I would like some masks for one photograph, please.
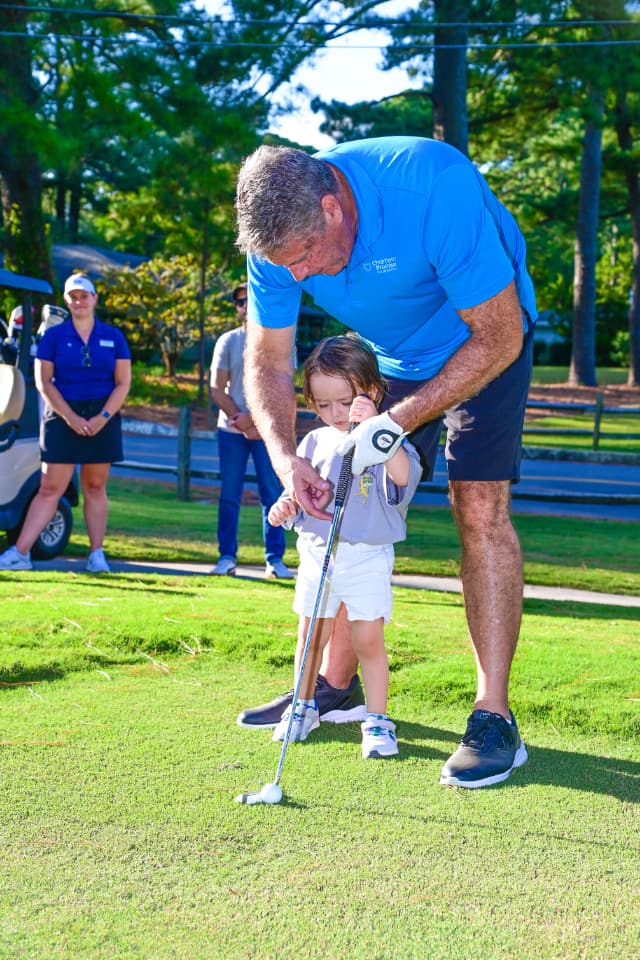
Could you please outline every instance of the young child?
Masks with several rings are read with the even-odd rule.
[[[273,734],[273,740],[284,740],[291,709],[295,709],[290,740],[303,741],[319,724],[319,713],[314,695],[323,649],[329,638],[333,620],[341,603],[346,606],[352,647],[360,662],[367,703],[367,718],[362,724],[362,754],[364,758],[392,757],[398,753],[394,724],[387,716],[388,662],[384,644],[384,623],[390,620],[392,602],[391,577],[394,561],[393,543],[405,539],[407,508],[421,477],[421,466],[415,449],[406,440],[386,463],[369,467],[359,476],[353,478],[343,512],[309,651],[297,704],[287,708]],[[304,364],[304,397],[326,426],[311,431],[298,446],[298,455],[309,460],[318,471],[336,487],[343,458],[335,452],[352,424],[376,416],[385,388],[375,355],[366,342],[353,333],[323,339]],[[296,529],[300,559],[293,608],[300,615],[294,672],[297,676],[320,580],[330,522],[305,514],[285,493],[271,508],[268,518],[271,525]],[[331,513],[331,502],[324,508]]]

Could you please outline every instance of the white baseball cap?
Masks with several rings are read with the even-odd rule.
[[[83,290],[91,294],[97,294],[93,283],[88,277],[82,274],[73,274],[66,280],[64,288],[65,295],[73,290]]]

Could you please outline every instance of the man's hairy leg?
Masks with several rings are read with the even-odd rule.
[[[522,612],[523,581],[521,549],[510,515],[510,485],[508,481],[486,482],[452,481],[450,485],[451,501],[462,544],[462,568],[461,573],[466,615],[477,665],[478,683],[475,709],[484,709],[500,714],[509,720],[508,691],[509,673],[518,638]]]
[[[358,668],[358,662],[351,645],[348,620],[345,606],[341,605],[333,622],[333,627],[331,637],[324,649],[320,672],[331,686],[341,689],[346,689]]]

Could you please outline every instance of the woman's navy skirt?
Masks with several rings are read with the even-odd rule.
[[[72,464],[113,463],[123,460],[123,449],[120,413],[112,415],[97,435],[84,437],[77,434],[69,427],[64,419],[47,407],[40,426],[40,445],[42,461],[50,463]],[[74,412],[88,419],[101,412],[108,397],[95,400],[67,401]]]

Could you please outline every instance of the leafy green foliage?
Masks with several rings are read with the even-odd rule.
[[[157,258],[143,263],[137,268],[112,271],[108,277],[109,281],[105,298],[105,306],[110,315],[126,335],[134,353],[137,357],[152,356],[156,351],[161,354],[167,376],[175,376],[178,360],[184,349],[195,341],[200,304],[198,267],[192,256],[176,256],[170,259]],[[211,270],[209,277],[212,285],[217,278]],[[212,293],[209,299],[213,306],[217,294]],[[220,319],[217,324],[218,328],[226,322]],[[218,290],[217,299],[222,298]],[[209,329],[215,329],[213,322]]]

